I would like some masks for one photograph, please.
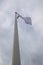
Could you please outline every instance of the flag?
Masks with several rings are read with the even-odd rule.
[[[15,12],[17,15],[17,19],[20,17],[21,18],[28,24],[32,25],[32,22],[31,17],[23,17],[19,14],[16,12]]]
[[[24,20],[26,24],[28,24],[32,25],[32,22],[31,17],[23,17]]]

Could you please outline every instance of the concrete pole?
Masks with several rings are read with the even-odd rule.
[[[14,27],[15,25],[14,34],[14,43],[13,47],[14,45],[13,50],[13,56],[12,65],[21,65],[20,61],[20,57],[19,44],[19,40],[18,33],[17,20],[17,16],[15,12],[15,23]]]

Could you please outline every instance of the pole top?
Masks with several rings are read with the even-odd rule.
[[[23,17],[19,14],[16,12],[14,13],[17,15],[17,19],[20,17],[21,18],[28,24],[32,25],[32,22],[31,17]]]
[[[16,14],[18,13],[16,12],[15,12]]]
[[[15,13],[17,17],[17,19],[21,16],[16,12]]]

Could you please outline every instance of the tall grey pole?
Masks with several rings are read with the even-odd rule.
[[[15,12],[15,23],[14,27],[15,25],[14,32],[14,39],[13,52],[13,56],[12,65],[21,65],[20,61],[20,57],[19,44],[19,40],[18,33],[17,20],[17,16]]]

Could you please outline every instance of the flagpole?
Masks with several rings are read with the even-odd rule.
[[[13,56],[12,65],[21,65],[20,61],[20,57],[19,44],[19,40],[18,33],[17,20],[17,16],[15,12],[15,23],[14,27],[15,25],[14,32],[14,39],[13,52]]]
[[[14,41],[13,50],[13,54],[12,65],[21,65],[20,58],[20,52],[19,45],[19,41],[18,30],[17,23],[17,19],[20,17],[28,24],[32,25],[31,18],[29,17],[23,17],[16,12],[15,13],[15,23],[14,27],[15,25],[14,32]],[[18,16],[17,17],[17,15],[18,15]]]

